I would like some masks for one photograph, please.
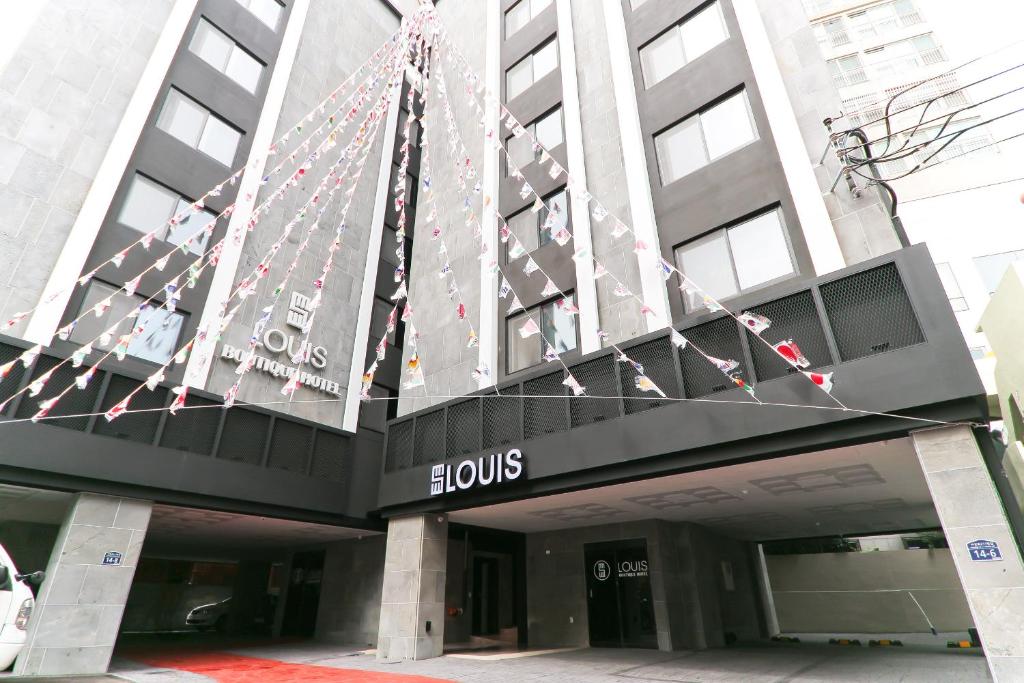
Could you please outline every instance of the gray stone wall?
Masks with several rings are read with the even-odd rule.
[[[886,209],[876,188],[865,189],[859,198],[853,195],[845,180],[841,180],[834,191],[829,190],[843,166],[831,150],[822,164],[822,155],[828,143],[828,132],[823,124],[824,119],[839,117],[843,107],[800,0],[758,0],[763,20],[807,150],[808,160],[812,165],[843,254],[847,264],[853,264],[901,248]],[[857,177],[857,185],[863,189],[868,181]],[[845,129],[844,120],[836,123],[836,131]]]
[[[35,306],[158,38],[173,0],[97,0],[85,3],[68,0],[37,0],[45,5],[0,75],[0,261],[5,265],[0,280],[0,319]],[[13,333],[24,330],[24,321]]]
[[[423,397],[465,394],[478,388],[470,375],[479,362],[479,348],[468,348],[469,321],[480,335],[480,248],[462,210],[463,200],[456,179],[455,159],[449,154],[441,94],[434,82],[427,110],[433,187],[449,263],[466,307],[466,320],[458,320],[455,304],[447,295],[449,280],[438,277],[445,258],[437,251],[441,242],[432,240],[425,218],[427,212],[425,194],[421,187],[417,215],[417,230],[410,267],[409,301],[413,308],[413,324],[419,334],[418,349],[426,386],[401,391],[400,415],[446,401],[442,398],[428,399]],[[437,10],[450,32],[452,40],[471,62],[477,75],[484,76],[484,49],[487,2],[439,2]],[[483,129],[464,92],[462,72],[445,62],[445,80],[453,110],[463,141],[477,171],[477,178],[467,181],[475,215],[482,216],[482,194],[472,194],[472,186],[483,176]],[[403,384],[407,378],[404,372],[411,351],[407,339],[403,351]],[[421,160],[421,181],[426,171]]]
[[[29,624],[26,644],[16,663],[16,673],[25,675],[105,674],[117,636],[123,613],[148,526],[152,502],[82,493],[77,495],[60,530]],[[104,556],[110,552],[121,553],[120,564],[103,565]]]
[[[363,645],[371,647],[376,646],[379,626],[386,540],[385,535],[372,535],[364,538],[343,541],[327,546],[321,589],[320,604],[317,615],[316,635],[317,639],[344,644]]]
[[[591,0],[573,0],[571,4],[585,164],[589,191],[612,213],[631,226],[633,222],[627,191],[615,97],[612,86],[611,65],[602,3]],[[618,297],[613,294],[616,283],[610,276],[597,280],[597,292],[600,328],[609,334],[611,342],[618,342],[644,334],[648,331],[636,299]],[[637,255],[633,252],[634,244],[628,234],[616,240],[610,236],[615,223],[610,220],[598,222],[591,220],[593,255],[633,292],[640,293],[641,287]]]
[[[292,134],[288,149],[313,131],[332,109],[306,123],[301,119],[358,67],[398,28],[399,21],[380,0],[347,0],[343,3],[314,0],[310,7],[275,134],[276,140],[302,120],[302,133]],[[348,383],[364,270],[377,255],[367,255],[383,135],[381,127],[364,168],[346,220],[348,226],[323,290],[323,301],[310,335],[312,345],[325,347],[328,360],[325,369],[303,368],[338,383],[343,397]],[[366,108],[349,124],[333,150],[326,152],[300,183],[274,204],[268,215],[261,216],[258,228],[248,235],[236,278],[250,274],[288,221],[315,190],[318,183],[345,148],[366,112]],[[314,293],[313,280],[319,277],[341,216],[348,184],[336,195],[319,220],[319,227],[298,263],[268,325],[300,339],[301,332],[284,324],[292,290],[311,297]],[[271,302],[273,289],[279,283],[314,217],[311,210],[306,219],[296,226],[254,296],[248,298],[223,336],[223,343],[244,348],[262,309]],[[312,399],[332,399],[328,393],[300,385],[293,397],[294,403],[273,406],[275,410],[339,427],[344,414],[344,400],[302,403]],[[240,387],[238,399],[252,402],[283,400],[280,391],[286,380],[254,369],[247,374]],[[236,362],[215,357],[207,388],[221,394],[234,383]],[[286,170],[262,188],[256,202],[263,201],[294,167],[286,166]],[[258,348],[258,354],[289,365],[288,352],[275,353]],[[278,155],[268,161],[268,172],[281,161]]]

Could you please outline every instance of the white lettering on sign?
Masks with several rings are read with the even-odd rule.
[[[278,377],[290,378],[296,373],[296,368],[260,355],[257,355],[253,369]],[[338,383],[320,376],[304,371],[300,371],[300,384],[336,396],[342,396],[342,389]],[[227,359],[241,363],[246,351],[224,343],[221,352],[221,358]]]
[[[433,496],[467,490],[477,486],[485,486],[506,481],[512,481],[519,478],[523,472],[523,455],[518,449],[511,449],[505,453],[497,453],[464,460],[455,465],[442,463],[431,467],[430,495]]]
[[[616,569],[618,577],[640,577],[648,575],[648,560],[624,560],[619,562]]]

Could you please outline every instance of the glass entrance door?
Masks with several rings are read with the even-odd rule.
[[[587,583],[588,619],[591,646],[608,647],[657,648],[657,639],[651,594],[646,540],[634,540],[588,544],[584,546]]]

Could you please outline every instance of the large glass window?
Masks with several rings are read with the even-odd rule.
[[[742,91],[676,124],[655,137],[655,144],[662,182],[666,185],[756,139],[757,133],[750,110],[745,91]]]
[[[177,90],[172,88],[168,93],[157,121],[158,127],[186,144],[207,154],[228,167],[232,165],[242,133],[238,130],[213,114],[209,110]]]
[[[683,273],[715,299],[727,298],[747,289],[789,276],[796,273],[781,214],[777,208],[726,229],[719,230],[680,246],[675,251],[677,265]],[[703,306],[699,293],[687,293],[685,304],[688,312]]]
[[[117,327],[109,345],[102,345],[97,341],[93,343],[94,348],[107,351],[113,348],[119,336],[130,333],[135,325],[141,326],[144,330],[132,339],[127,350],[128,355],[144,360],[162,364],[170,360],[176,352],[186,316],[179,312],[172,312],[160,307],[160,302],[154,301],[146,304],[135,319],[124,319]],[[106,314],[98,318],[90,313],[86,315],[77,323],[70,336],[71,341],[82,344],[92,341],[109,329],[112,324],[143,304],[145,297],[134,295],[130,297],[123,293],[118,293],[118,288],[92,279],[86,291],[79,313],[87,313],[98,303],[110,297],[111,305]]]
[[[506,97],[508,101],[520,94],[545,75],[558,67],[557,47],[554,38],[523,59],[508,69],[506,73]]]
[[[539,118],[525,127],[529,134],[517,138],[511,135],[506,142],[506,171],[510,176],[516,167],[521,168],[527,164],[540,158],[544,149],[550,150],[563,143],[564,139],[560,107]],[[542,149],[535,151],[533,147],[533,137],[540,144]]]
[[[197,26],[189,47],[191,51],[219,71],[226,75],[251,93],[255,93],[263,70],[263,65],[228,36],[202,17]]]
[[[505,33],[506,39],[511,36],[522,28],[541,12],[551,4],[552,0],[521,0],[505,13]]]
[[[283,9],[282,4],[276,0],[235,0],[244,7],[245,7],[258,19],[272,30],[276,31]]]
[[[645,85],[649,88],[705,53],[729,37],[719,2],[714,2],[681,23],[673,26],[640,49],[641,66],[644,77]]]
[[[935,266],[954,313],[968,310],[968,305],[963,295],[956,278],[949,263],[939,263]]]
[[[506,325],[508,372],[515,372],[541,363],[550,347],[559,354],[575,350],[577,345],[576,322],[575,315],[566,311],[564,306],[574,304],[574,295],[566,298],[553,300],[507,318]],[[526,324],[529,319],[537,325],[541,332],[524,338],[520,333],[520,329]]]
[[[975,265],[990,295],[995,292],[1006,270],[1010,263],[1024,259],[1024,249],[1009,252],[987,255],[974,258]]]
[[[217,218],[217,214],[205,209],[193,212],[191,208],[193,202],[170,189],[153,181],[137,173],[133,178],[126,197],[117,218],[118,222],[144,233],[148,233],[159,228],[156,238],[178,245],[182,244],[191,236],[203,230],[208,223]],[[190,253],[200,254],[205,251],[209,236],[204,234],[190,243]],[[185,215],[177,226],[168,226],[167,221],[175,215]]]
[[[530,206],[505,220],[509,229],[519,240],[526,252],[530,252],[550,242],[558,231],[569,226],[569,217],[568,194],[564,187],[542,198],[544,206],[535,213]],[[513,245],[514,241],[510,239],[508,244]]]

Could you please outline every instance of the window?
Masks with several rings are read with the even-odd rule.
[[[195,212],[191,211],[192,201],[140,174],[136,174],[133,178],[132,183],[117,218],[117,222],[144,233],[159,229],[155,237],[179,246],[193,235],[203,230],[209,222],[217,219],[217,214],[205,209]],[[209,236],[205,234],[190,243],[190,253],[201,254],[205,251]],[[168,226],[167,221],[175,215],[186,215],[177,226]]]
[[[385,432],[387,420],[397,417],[397,400],[390,400],[398,397],[398,392],[378,384],[371,384],[368,392],[372,400],[361,402],[359,413],[359,426],[381,432]]]
[[[562,306],[574,303],[574,295],[563,299],[553,300],[510,317],[506,319],[507,359],[508,372],[510,373],[530,367],[543,361],[550,345],[559,354],[574,350],[577,346],[576,321],[574,314],[566,312]],[[529,318],[540,327],[541,333],[523,338],[519,331]]]
[[[536,213],[532,211],[532,207],[527,208],[510,217],[506,221],[512,233],[519,239],[521,244],[526,251],[530,252],[550,242],[558,231],[569,226],[569,216],[568,195],[566,189],[562,188],[550,194],[543,198],[544,206]]]
[[[940,263],[935,265],[951,306],[954,312],[960,312],[968,310],[968,305],[962,293],[955,276],[949,263]]]
[[[515,168],[522,168],[526,165],[540,158],[543,149],[550,150],[564,142],[561,108],[557,108],[539,118],[525,127],[530,135],[524,135],[518,138],[511,136],[506,140],[506,172],[510,175],[514,173]],[[542,150],[534,151],[532,135],[537,140]]]
[[[251,93],[255,93],[264,66],[225,34],[202,17],[197,26],[189,47],[191,51],[219,71],[226,75]]]
[[[672,27],[640,49],[640,59],[646,87],[650,88],[688,63],[694,60],[728,38],[728,33],[719,3],[714,2],[681,23]]]
[[[1015,251],[976,257],[974,259],[975,265],[990,295],[995,292],[1006,270],[1010,263],[1024,259],[1024,249]]]
[[[868,80],[859,56],[855,54],[832,60],[827,62],[834,84],[838,88],[863,83]]]
[[[107,351],[116,346],[119,336],[130,333],[135,325],[142,326],[143,332],[133,338],[128,347],[127,354],[136,358],[162,364],[170,360],[176,352],[186,316],[181,313],[159,308],[160,304],[154,301],[144,305],[137,318],[123,320],[118,326],[108,346],[102,346],[98,341],[93,344],[94,348]],[[78,315],[89,312],[77,323],[70,336],[70,340],[79,344],[87,343],[103,334],[113,322],[121,319],[134,309],[143,304],[146,298],[138,295],[128,296],[118,292],[118,288],[93,279],[89,284]],[[109,296],[111,300],[111,307],[104,316],[97,318],[89,310]]]
[[[506,99],[510,100],[523,92],[545,75],[558,67],[557,47],[553,38],[506,71]]]
[[[666,185],[756,139],[757,134],[745,92],[742,91],[678,123],[655,137],[656,151],[663,185]]]
[[[283,7],[277,0],[235,0],[241,5],[246,8],[258,19],[272,30],[276,31]]]
[[[644,4],[648,0],[630,0],[630,4],[631,10],[635,10]]]
[[[551,4],[552,0],[521,0],[505,13],[505,33],[506,39],[511,36],[522,28]]]
[[[394,302],[377,297],[376,296],[373,301],[373,307],[371,312],[370,333],[370,343],[376,345],[385,333],[387,326],[388,317],[395,306]],[[388,333],[387,337],[389,346],[401,348],[403,339],[402,329],[404,324],[399,320],[403,309],[399,307],[395,323],[395,331]]]
[[[181,92],[172,88],[168,93],[157,121],[158,127],[191,147],[202,151],[228,167],[232,165],[242,133]]]
[[[970,347],[969,351],[973,360],[980,360],[985,358],[987,354],[985,346],[976,346],[974,347]]]
[[[716,231],[679,247],[674,251],[678,268],[715,299],[724,299],[747,289],[792,275],[795,270],[780,210],[773,209],[732,227]],[[686,307],[688,312],[700,308],[703,304],[698,295],[687,294]]]

